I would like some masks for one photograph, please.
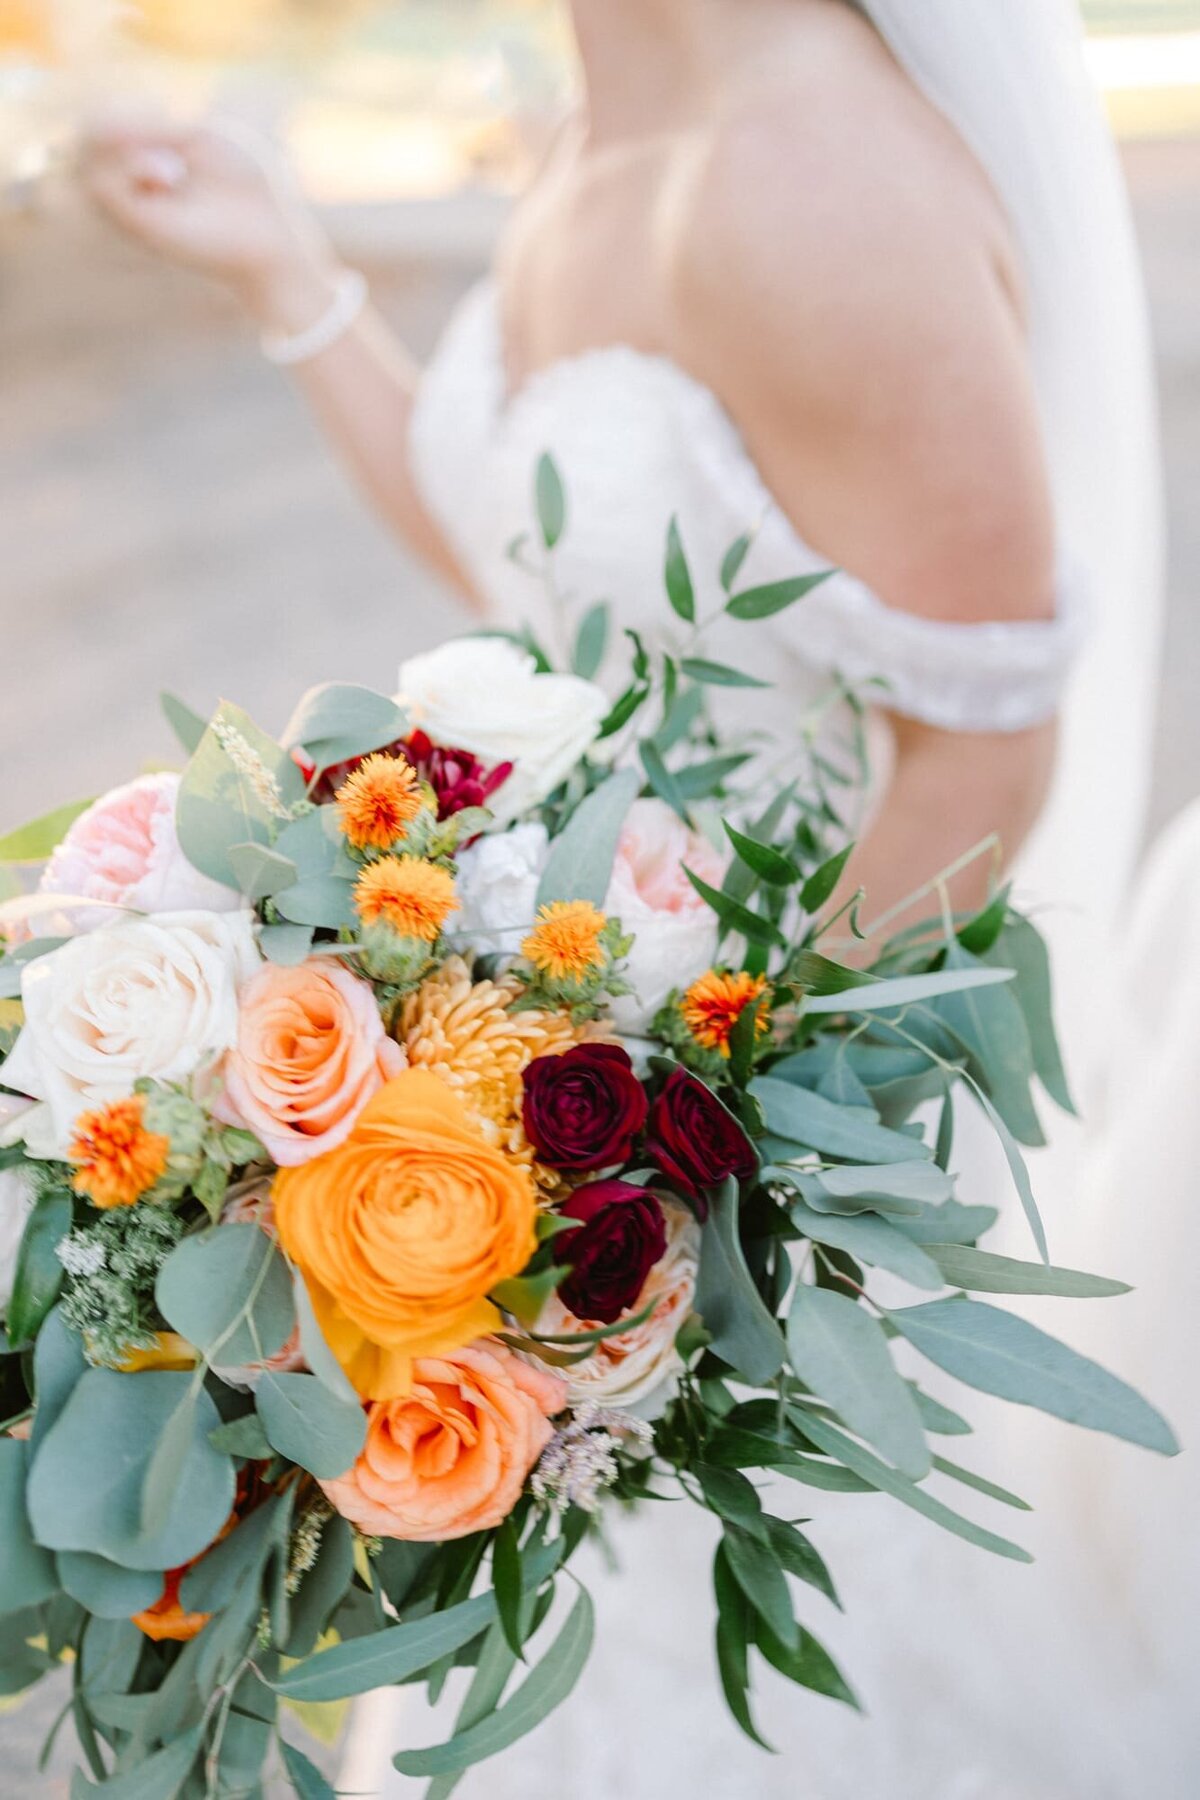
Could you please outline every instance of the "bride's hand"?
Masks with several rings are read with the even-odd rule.
[[[333,252],[292,186],[288,170],[267,143],[235,125],[178,127],[109,123],[91,130],[81,156],[81,176],[86,192],[119,227],[154,251],[225,282],[265,327],[286,331],[301,329],[327,305],[337,267]]]

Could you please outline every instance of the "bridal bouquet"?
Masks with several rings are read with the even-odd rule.
[[[805,1587],[834,1599],[833,1578],[792,1510],[875,1489],[991,1553],[1022,1560],[1024,1551],[945,1496],[1021,1504],[938,1447],[971,1428],[913,1377],[920,1357],[970,1386],[1169,1453],[1169,1428],[1131,1389],[994,1303],[999,1294],[1112,1295],[1121,1284],[1051,1266],[1018,1144],[1040,1141],[1033,1083],[1066,1107],[1042,940],[1001,888],[982,911],[861,943],[856,967],[830,953],[860,935],[858,896],[840,897],[857,730],[841,756],[814,727],[788,746],[732,736],[715,722],[714,695],[762,683],[702,655],[687,555],[672,527],[665,582],[683,648],[668,656],[629,636],[627,681],[614,701],[594,683],[609,627],[602,605],[578,621],[566,671],[528,637],[475,635],[404,663],[397,698],[337,683],[310,692],[277,742],[229,703],[206,722],[166,701],[189,760],[14,835],[0,854],[45,866],[0,913],[0,1232],[5,1331],[0,1348],[0,1692],[13,1695],[67,1662],[73,1719],[87,1764],[71,1790],[126,1800],[258,1794],[276,1757],[302,1800],[334,1792],[279,1724],[290,1708],[465,1672],[460,1717],[448,1743],[400,1750],[396,1766],[446,1797],[464,1770],[530,1731],[584,1675],[593,1607],[569,1565],[581,1541],[623,1505],[682,1495],[720,1520],[714,1582],[718,1679],[748,1734],[752,1650],[791,1682],[853,1704],[852,1690],[809,1629]],[[972,1095],[1000,1136],[1041,1257],[1024,1263],[979,1248],[996,1213],[956,1192],[952,1153],[956,1097]],[[752,624],[800,600],[813,578],[739,589],[743,542],[725,558],[725,612]],[[541,542],[548,556],[562,528],[561,490],[548,463],[539,476]]]

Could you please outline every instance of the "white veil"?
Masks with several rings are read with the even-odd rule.
[[[1086,1042],[1087,990],[1095,987],[1093,954],[1123,901],[1141,836],[1150,768],[1161,615],[1161,487],[1150,345],[1137,251],[1120,168],[1084,59],[1081,27],[1075,0],[857,0],[910,76],[954,125],[982,163],[1007,210],[1022,252],[1031,303],[1031,345],[1062,547],[1082,569],[1094,627],[1064,713],[1062,747],[1054,798],[1020,870],[1028,898],[1051,900],[1066,929],[1053,930],[1068,1033]]]

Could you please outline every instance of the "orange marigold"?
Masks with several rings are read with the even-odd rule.
[[[608,923],[606,916],[587,900],[553,902],[540,908],[534,929],[522,944],[523,954],[539,971],[554,980],[580,980],[603,966],[606,957],[601,937]]]
[[[370,926],[381,920],[399,935],[430,943],[435,942],[447,918],[459,906],[452,875],[439,865],[411,856],[389,856],[370,864],[363,870],[355,888],[355,903],[364,925]]]
[[[170,1149],[170,1139],[147,1129],[144,1122],[144,1099],[134,1095],[79,1116],[70,1150],[70,1160],[77,1165],[73,1181],[74,1190],[102,1209],[133,1205],[156,1184],[167,1168]]]
[[[695,1041],[705,1048],[717,1050],[723,1057],[729,1057],[731,1034],[746,1007],[769,990],[764,976],[752,976],[746,972],[732,973],[710,970],[688,988],[681,1003],[682,1016]],[[767,1008],[760,1006],[756,1028],[760,1035],[768,1030]]]
[[[404,758],[374,754],[366,758],[347,779],[336,794],[343,834],[355,848],[388,850],[405,835],[406,826],[420,813],[422,802],[417,773]]]

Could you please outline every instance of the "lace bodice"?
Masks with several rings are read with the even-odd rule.
[[[490,278],[466,295],[425,374],[412,423],[412,468],[426,504],[495,616],[511,624],[540,616],[547,605],[538,583],[511,553],[512,541],[532,523],[533,474],[540,454],[551,451],[563,474],[569,505],[569,528],[556,556],[556,583],[572,604],[610,599],[619,623],[671,634],[662,581],[665,532],[672,514],[680,524],[702,615],[718,609],[720,560],[737,537],[755,533],[739,584],[758,584],[824,567],[774,501],[727,412],[711,391],[672,361],[617,344],[556,361],[508,396],[497,291]],[[790,610],[752,627],[722,620],[706,640],[705,653],[769,676],[784,695],[815,691],[835,672],[857,686],[880,680],[880,697],[891,709],[949,730],[1021,730],[1053,713],[1082,630],[1081,599],[1064,558],[1057,617],[1051,622],[959,624],[926,620],[887,606],[855,577],[841,571]]]

